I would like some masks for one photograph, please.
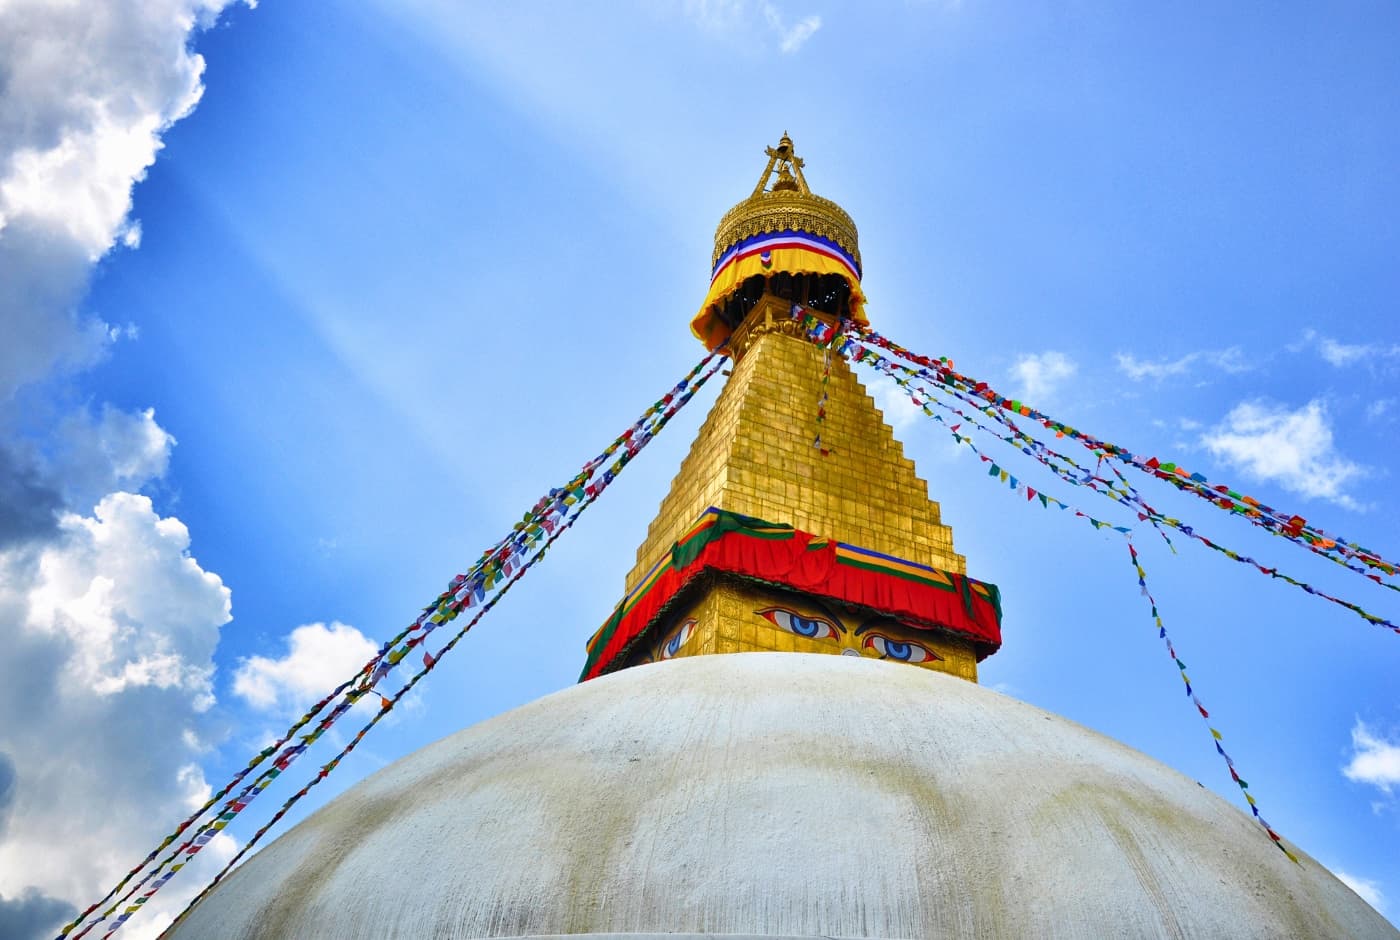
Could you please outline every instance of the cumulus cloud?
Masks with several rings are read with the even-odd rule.
[[[40,554],[37,575],[29,590],[27,627],[33,631],[65,636],[72,650],[63,683],[108,696],[135,687],[179,688],[190,693],[197,709],[211,701],[212,654],[218,639],[217,628],[230,619],[230,593],[216,574],[204,571],[188,553],[189,531],[176,517],[159,518],[147,496],[114,492],[100,501],[92,517],[68,514],[59,523],[64,538]]]
[[[60,516],[57,535],[47,543],[0,552],[0,626],[7,636],[7,653],[0,665],[0,747],[10,768],[5,829],[0,836],[0,891],[22,903],[24,917],[57,910],[49,901],[81,902],[96,897],[157,840],[205,784],[187,768],[199,756],[185,733],[201,726],[213,701],[210,685],[219,627],[230,619],[230,591],[190,555],[188,531],[177,519],[159,516],[145,496],[117,492],[102,500],[91,517],[70,513]]]
[[[1332,873],[1364,900],[1379,912],[1384,913],[1385,907],[1384,895],[1377,881],[1356,876],[1338,868],[1333,868]]]
[[[178,519],[161,516],[139,490],[165,473],[173,441],[149,409],[127,412],[104,405],[57,418],[31,439],[19,437],[17,389],[93,363],[119,338],[136,338],[135,325],[112,326],[80,309],[95,262],[113,250],[138,250],[142,229],[130,215],[133,188],[156,158],[162,133],[196,105],[205,62],[189,48],[194,31],[210,24],[230,0],[0,0],[0,369],[0,583],[0,631],[6,650],[0,666],[0,937],[43,936],[115,882],[207,785],[198,769],[199,742],[218,736],[210,728],[212,657],[220,626],[229,619],[229,591],[189,553],[189,533]],[[177,881],[128,932],[136,940],[154,934],[182,901]],[[188,882],[234,850],[223,835],[202,852]],[[44,389],[26,391],[30,405]]]
[[[253,707],[265,711],[301,711],[361,668],[377,652],[378,646],[354,627],[334,621],[328,626],[324,623],[305,624],[294,629],[287,638],[287,653],[279,658],[255,656],[244,659],[235,673],[233,691]]]
[[[22,384],[45,376],[55,365],[80,366],[97,357],[111,337],[105,325],[76,311],[93,263],[119,241],[133,247],[139,243],[140,223],[127,221],[133,184],[144,176],[161,146],[160,134],[194,107],[202,93],[203,59],[187,47],[194,27],[211,22],[228,0],[95,0],[63,3],[18,0],[0,6],[0,60],[5,69],[0,88],[0,321],[6,324],[8,341],[0,346],[0,400]]]
[[[1391,739],[1377,734],[1358,718],[1351,732],[1352,754],[1348,763],[1343,769],[1343,774],[1350,780],[1375,786],[1387,794],[1392,793],[1392,787],[1400,784],[1400,739]]]
[[[1230,347],[1222,350],[1208,350],[1192,352],[1175,359],[1143,360],[1126,353],[1117,353],[1115,357],[1119,370],[1136,382],[1145,379],[1159,380],[1188,373],[1199,364],[1228,373],[1237,373],[1248,371],[1253,366],[1240,347]]]
[[[1349,483],[1365,475],[1366,469],[1336,452],[1327,410],[1322,402],[1314,400],[1294,411],[1259,401],[1243,402],[1235,407],[1218,426],[1202,436],[1201,442],[1213,455],[1258,480],[1277,482],[1286,489],[1305,496],[1325,499],[1348,508],[1360,508],[1344,490]]]
[[[64,504],[55,484],[43,475],[31,459],[0,445],[0,551],[38,538],[51,536],[56,530],[58,513]]]
[[[16,897],[8,898],[0,893],[0,936],[12,940],[47,940],[65,923],[79,912],[74,905],[45,895],[30,888]]]
[[[1051,351],[1038,354],[1026,354],[1019,357],[1012,367],[1011,374],[1021,397],[1033,402],[1041,402],[1053,400],[1062,384],[1077,372],[1077,365],[1063,353]]]
[[[4,753],[0,751],[0,836],[3,836],[8,816],[14,800],[15,788],[15,768],[12,760]]]
[[[119,490],[137,491],[165,474],[175,438],[155,421],[154,408],[129,412],[104,404],[96,415],[86,410],[70,414],[58,424],[51,447],[50,476],[60,482],[69,505],[89,509],[105,494]]]

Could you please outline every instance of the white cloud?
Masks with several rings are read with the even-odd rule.
[[[812,15],[804,17],[791,26],[786,25],[773,5],[765,3],[763,7],[765,18],[771,27],[779,37],[779,48],[782,53],[789,54],[796,52],[823,25],[820,16]]]
[[[726,32],[735,28],[746,20],[750,4],[745,0],[684,0],[683,9],[687,17],[703,29],[710,32]]]
[[[139,248],[142,235],[142,227],[139,220],[132,220],[119,228],[117,236],[123,246],[133,250]]]
[[[1201,442],[1213,455],[1258,480],[1274,481],[1291,491],[1308,497],[1323,498],[1348,508],[1360,508],[1344,490],[1348,483],[1365,475],[1364,467],[1336,453],[1326,408],[1322,402],[1314,400],[1294,411],[1262,402],[1243,402],[1232,409],[1223,422],[1202,437]]]
[[[1187,373],[1197,364],[1201,363],[1224,372],[1237,373],[1248,371],[1253,365],[1240,347],[1231,347],[1221,350],[1208,350],[1192,352],[1175,359],[1143,360],[1122,352],[1115,355],[1119,370],[1136,382],[1147,378],[1158,380]]]
[[[1125,353],[1117,353],[1115,357],[1120,371],[1124,372],[1131,380],[1139,381],[1145,378],[1159,379],[1174,375],[1185,373],[1193,362],[1198,358],[1198,354],[1192,353],[1175,360],[1163,360],[1152,362],[1142,360]]]
[[[1032,402],[1040,402],[1053,400],[1062,383],[1077,373],[1077,365],[1064,354],[1052,350],[1038,354],[1026,354],[1019,357],[1012,367],[1011,372],[1020,396]]]
[[[683,9],[690,20],[711,34],[738,37],[751,36],[755,26],[762,23],[776,39],[779,51],[785,54],[795,53],[821,28],[822,21],[819,15],[807,15],[790,24],[779,11],[776,5],[766,0],[684,0]]]
[[[1344,367],[1360,361],[1375,365],[1380,360],[1400,357],[1400,344],[1385,345],[1379,344],[1345,344],[1323,336],[1318,343],[1318,350],[1323,359],[1333,366]]]
[[[299,711],[320,698],[363,666],[377,652],[378,646],[352,626],[334,621],[329,627],[323,623],[306,624],[295,628],[287,638],[288,653],[279,659],[257,656],[243,659],[235,674],[233,691],[255,708],[266,711]]]
[[[146,410],[129,413],[106,405],[46,422],[43,436],[29,441],[8,433],[0,454],[0,633],[7,643],[0,670],[0,763],[8,772],[0,830],[0,936],[47,930],[107,890],[208,787],[196,761],[220,732],[210,721],[212,657],[220,625],[229,619],[229,592],[189,554],[189,534],[180,520],[158,516],[148,498],[131,493],[164,474],[173,440]],[[0,0],[0,324],[0,421],[8,431],[17,388],[96,361],[119,339],[137,337],[135,325],[112,326],[80,310],[94,263],[117,246],[139,249],[143,228],[130,215],[132,189],[155,159],[165,130],[194,107],[202,93],[203,60],[188,47],[194,31],[211,23],[229,0]],[[235,843],[222,835],[207,847],[183,882],[175,881],[124,932],[136,940],[154,935]]]
[[[175,779],[183,791],[182,800],[186,809],[192,812],[203,806],[214,792],[212,787],[207,783],[202,770],[197,764],[189,763],[178,768]],[[182,740],[188,745],[193,732],[186,728],[186,733],[182,735]]]
[[[63,419],[56,428],[49,462],[50,476],[59,481],[69,504],[86,510],[104,495],[118,490],[137,491],[165,474],[175,438],[156,423],[153,408],[128,413],[105,403],[96,417],[87,411],[76,412]]]
[[[96,0],[60,3],[20,0],[0,5],[0,57],[5,73],[0,89],[0,321],[6,322],[8,343],[0,344],[0,401],[20,385],[44,376],[55,364],[81,366],[100,354],[104,344],[104,325],[76,313],[92,264],[120,240],[130,248],[140,244],[140,223],[128,220],[133,184],[142,178],[161,146],[160,135],[195,106],[202,93],[203,58],[188,49],[189,36],[198,25],[211,22],[228,0],[147,0],[119,3]]]
[[[1297,353],[1313,347],[1321,358],[1339,369],[1359,362],[1371,367],[1387,364],[1390,360],[1400,359],[1400,343],[1345,343],[1329,337],[1323,336],[1313,329],[1306,329],[1299,340],[1284,347],[1290,352]]]
[[[64,537],[38,555],[38,575],[29,589],[27,628],[35,632],[62,635],[69,641],[71,652],[63,684],[105,696],[142,686],[189,691],[196,706],[207,707],[211,700],[212,654],[218,639],[217,628],[230,619],[230,593],[217,575],[204,571],[188,553],[189,532],[179,519],[158,517],[148,497],[116,492],[102,499],[91,517],[66,514],[59,523]]]
[[[1364,358],[1370,352],[1369,347],[1361,345],[1345,345],[1328,338],[1324,338],[1319,345],[1319,352],[1324,359],[1331,364],[1339,367],[1344,366],[1357,359]]]
[[[1333,868],[1332,873],[1372,907],[1379,912],[1384,913],[1385,903],[1384,895],[1377,881],[1353,875],[1339,868]]]
[[[96,898],[163,836],[207,785],[195,764],[211,704],[212,653],[230,612],[230,591],[190,555],[188,531],[177,519],[159,517],[146,497],[120,492],[102,499],[92,516],[63,514],[47,541],[0,552],[0,627],[7,639],[0,666],[0,750],[13,769],[13,798],[0,839],[0,894],[24,906],[0,912],[0,917],[41,912],[45,918]],[[228,839],[166,898],[164,891],[135,937],[169,916],[205,870],[233,845]]]
[[[1392,787],[1400,784],[1400,739],[1391,740],[1376,734],[1358,717],[1351,733],[1353,752],[1350,760],[1342,772],[1350,780],[1375,786],[1387,794],[1392,792]]]

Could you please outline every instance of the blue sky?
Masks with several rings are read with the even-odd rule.
[[[841,202],[859,225],[872,324],[894,338],[1127,449],[1173,459],[1387,554],[1400,553],[1393,471],[1400,404],[1396,49],[1400,17],[1390,5],[1240,7],[1189,11],[1065,4],[716,2],[525,5],[511,12],[440,2],[223,5],[167,0],[111,11],[18,4],[0,10],[0,240],[0,429],[0,633],[13,653],[1,670],[0,818],[0,923],[21,937],[96,899],[183,814],[378,641],[395,633],[549,487],[567,479],[701,355],[685,326],[704,294],[714,225],[756,183],[766,146],[790,131],[815,191]],[[1137,540],[1175,645],[1271,824],[1394,917],[1400,909],[1400,711],[1393,694],[1400,638],[1180,539],[1175,557],[1148,533]],[[1242,805],[1152,628],[1119,540],[1015,498],[866,372],[976,575],[1003,588],[1006,646],[982,667],[983,682],[1127,742]],[[376,768],[440,736],[574,682],[588,637],[615,604],[638,543],[716,390],[708,387],[530,576],[306,805],[308,810]],[[1209,508],[1149,485],[1143,491],[1218,541],[1396,620],[1394,595]],[[286,796],[271,790],[252,821],[239,821],[131,935],[149,935]],[[1066,501],[1093,504],[1007,455],[1003,465]]]

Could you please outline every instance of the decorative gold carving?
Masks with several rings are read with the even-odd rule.
[[[733,333],[729,342],[732,358],[737,361],[759,337],[771,333],[776,333],[796,337],[801,334],[800,325],[790,319],[775,321],[768,321],[749,319]]]
[[[857,228],[851,218],[836,202],[811,193],[802,172],[804,162],[793,153],[791,140],[784,134],[778,148],[767,148],[768,164],[752,195],[732,208],[722,217],[716,232],[712,266],[723,252],[738,241],[758,234],[794,229],[809,232],[835,241],[860,263]],[[778,177],[771,189],[764,189],[776,171]]]
[[[772,186],[773,190],[795,190],[810,196],[810,190],[801,171],[805,166],[805,161],[795,155],[792,142],[785,130],[777,148],[765,147],[765,153],[770,159],[752,195],[757,196],[763,192],[768,180],[777,166],[780,180]]]
[[[790,315],[791,303],[766,292],[759,300],[742,323],[733,331],[728,342],[731,358],[737,362],[759,336],[774,333],[796,337],[802,335],[800,326]],[[835,324],[835,317],[821,317]]]

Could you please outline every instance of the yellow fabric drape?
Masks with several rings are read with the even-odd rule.
[[[742,282],[754,275],[769,275],[780,272],[792,274],[834,274],[845,278],[851,290],[849,317],[863,324],[867,322],[864,310],[865,299],[859,282],[845,264],[827,255],[799,246],[773,248],[769,253],[770,261],[766,266],[758,253],[730,262],[713,281],[703,304],[691,323],[691,332],[712,351],[727,339],[731,331],[718,315],[717,308]]]

